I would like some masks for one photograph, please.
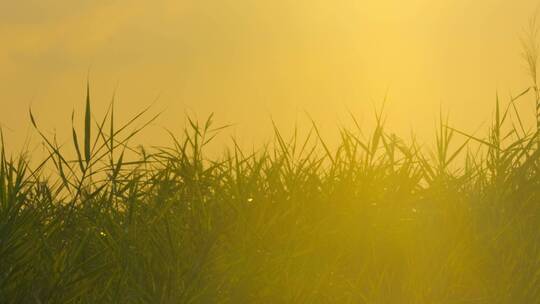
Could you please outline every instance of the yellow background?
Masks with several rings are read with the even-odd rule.
[[[368,125],[375,107],[380,106],[387,92],[388,96],[387,111],[389,128],[405,136],[412,129],[422,137],[430,136],[440,109],[450,113],[452,123],[465,131],[473,131],[490,120],[496,92],[504,99],[528,86],[527,72],[521,57],[520,37],[537,8],[537,0],[410,0],[290,0],[142,1],[0,0],[0,120],[9,146],[19,147],[31,131],[27,112],[30,105],[40,125],[49,132],[57,132],[61,138],[69,139],[70,114],[74,108],[78,114],[76,122],[81,123],[87,74],[89,69],[94,110],[102,114],[116,87],[118,119],[123,121],[158,98],[153,110],[166,110],[156,124],[139,140],[153,144],[164,143],[167,136],[160,127],[181,130],[185,113],[202,118],[214,111],[219,123],[235,123],[231,131],[246,143],[259,143],[271,138],[271,117],[283,128],[290,129],[296,120],[304,124],[306,111],[321,124],[326,136],[331,137],[335,126],[348,123],[348,110]],[[525,115],[533,117],[532,99],[525,106]]]

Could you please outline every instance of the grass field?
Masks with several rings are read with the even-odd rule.
[[[32,112],[29,117],[49,154],[40,160],[24,154],[9,156],[2,136],[0,151],[0,303],[540,303],[540,116],[536,116],[537,125],[532,132],[526,127],[515,103],[540,102],[536,76],[538,52],[537,31],[532,31],[524,50],[533,85],[508,101],[495,100],[493,119],[486,136],[470,135],[452,127],[441,114],[433,148],[420,145],[414,140],[404,140],[385,130],[383,112],[375,113],[376,123],[371,133],[366,135],[352,116],[356,128],[340,129],[338,145],[328,145],[321,137],[315,122],[306,137],[294,132],[286,139],[274,125],[275,140],[255,151],[243,151],[233,140],[227,152],[217,157],[206,157],[205,150],[222,128],[213,126],[212,116],[202,123],[189,119],[184,134],[172,134],[169,147],[145,147],[132,144],[137,134],[156,119],[145,110],[123,124],[116,124],[114,102],[99,121],[92,114],[89,88],[82,124],[72,119],[71,145],[62,145],[42,131]]]
[[[73,129],[71,146],[60,147],[54,138],[41,135],[50,155],[34,166],[23,156],[11,158],[3,151],[0,162],[0,302],[5,303],[539,303],[540,297],[540,155],[535,132],[526,132],[514,105],[519,99],[531,100],[537,87],[531,87],[509,103],[496,102],[494,119],[487,136],[474,137],[449,127],[442,118],[437,132],[435,149],[429,150],[386,133],[380,114],[372,134],[362,135],[360,129],[340,130],[341,141],[337,148],[329,148],[320,137],[315,123],[308,137],[283,138],[276,127],[274,142],[250,154],[232,144],[229,152],[210,160],[204,155],[204,148],[220,130],[212,125],[212,119],[199,123],[191,120],[184,134],[173,136],[169,147],[147,149],[127,144],[151,120],[145,112],[123,125],[115,125],[113,104],[102,120],[93,120],[88,97],[82,130]],[[31,121],[39,132],[39,121],[31,114]]]

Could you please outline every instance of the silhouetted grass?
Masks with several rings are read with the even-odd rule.
[[[115,125],[114,102],[100,121],[93,118],[88,87],[82,132],[78,131],[72,114],[72,150],[58,144],[55,136],[45,136],[31,112],[30,118],[49,153],[42,161],[33,166],[25,156],[8,157],[2,136],[0,155],[0,303],[540,303],[540,135],[540,97],[536,78],[538,53],[537,32],[534,21],[524,40],[524,55],[533,84],[503,106],[497,97],[493,121],[486,136],[470,135],[450,126],[441,114],[433,149],[428,149],[413,141],[404,140],[386,131],[381,113],[377,113],[374,131],[365,137],[353,116],[356,128],[339,130],[340,142],[332,149],[323,140],[315,122],[307,136],[284,138],[274,125],[275,141],[249,154],[233,141],[230,149],[220,157],[208,158],[204,151],[222,127],[213,127],[212,116],[202,123],[189,119],[183,135],[171,134],[170,146],[149,148],[128,144],[137,134],[156,119],[144,110],[123,125]],[[527,131],[514,103],[530,96],[536,104],[537,132]]]
[[[115,126],[113,104],[101,121],[92,120],[89,91],[82,134],[72,127],[73,151],[40,133],[50,155],[35,167],[23,156],[13,159],[6,155],[3,142],[0,163],[0,302],[5,303],[539,303],[540,299],[540,177],[537,133],[526,132],[513,103],[538,91],[532,86],[502,108],[497,100],[494,120],[487,136],[479,138],[452,128],[441,118],[433,151],[386,133],[380,113],[372,135],[362,136],[359,129],[341,129],[338,147],[331,150],[320,137],[315,123],[307,138],[283,138],[275,127],[275,141],[258,151],[247,153],[234,144],[221,158],[205,158],[204,149],[219,130],[212,125],[212,117],[203,123],[190,120],[184,134],[171,137],[171,146],[144,150],[127,143],[155,117],[144,120],[146,109],[124,125]],[[30,114],[33,124],[39,132],[38,121]]]

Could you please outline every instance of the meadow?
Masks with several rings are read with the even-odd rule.
[[[488,135],[481,139],[452,128],[442,118],[437,132],[435,149],[429,150],[386,133],[380,112],[373,133],[363,136],[360,129],[342,129],[340,145],[330,149],[320,137],[315,123],[308,136],[283,138],[276,127],[274,142],[249,153],[232,144],[228,152],[215,159],[206,158],[204,149],[221,128],[213,128],[212,117],[201,123],[191,120],[183,135],[171,135],[171,146],[149,149],[127,143],[153,119],[142,112],[126,124],[115,126],[113,103],[102,120],[93,120],[88,97],[82,130],[72,129],[72,147],[59,146],[54,139],[40,132],[50,155],[32,166],[27,156],[8,157],[3,146],[0,162],[0,299],[1,303],[535,303],[540,301],[540,159],[537,132],[527,132],[519,123],[515,102],[534,93],[534,86],[503,107],[497,100],[493,122]],[[31,121],[40,131],[37,119],[31,114]]]
[[[398,137],[385,129],[383,112],[377,112],[375,128],[367,135],[352,116],[357,128],[341,128],[337,146],[325,143],[315,122],[306,136],[284,136],[275,125],[274,141],[251,151],[242,150],[233,139],[227,151],[218,157],[207,157],[206,148],[224,127],[214,126],[212,116],[203,122],[189,119],[184,134],[170,134],[170,146],[146,147],[132,144],[138,134],[156,119],[145,110],[121,125],[115,119],[114,102],[100,120],[92,115],[90,93],[88,89],[84,116],[80,124],[73,116],[70,145],[63,145],[39,127],[39,115],[29,117],[49,154],[41,160],[26,154],[10,156],[2,139],[0,163],[0,302],[9,303],[540,303],[540,155],[538,129],[531,131],[524,124],[516,102],[538,102],[535,56],[528,56],[534,84],[511,99],[494,101],[494,116],[487,134],[480,136],[457,130],[441,115],[432,148]]]

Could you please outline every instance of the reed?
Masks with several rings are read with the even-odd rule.
[[[233,143],[227,153],[213,159],[206,157],[205,148],[222,128],[215,127],[211,117],[201,123],[190,119],[183,135],[171,134],[171,145],[157,148],[137,148],[128,142],[156,118],[145,109],[122,126],[115,124],[113,102],[101,121],[93,120],[89,88],[81,133],[73,115],[72,150],[42,133],[32,112],[29,117],[50,153],[34,167],[25,156],[9,158],[2,139],[0,165],[0,303],[418,303],[535,303],[540,301],[540,234],[540,175],[535,133],[526,133],[514,103],[538,92],[532,86],[502,106],[498,99],[492,125],[486,137],[473,136],[452,127],[442,116],[436,132],[434,149],[427,150],[387,132],[379,114],[372,134],[364,136],[359,128],[339,130],[340,142],[333,150],[320,138],[316,123],[306,138],[284,138],[275,126],[275,142],[248,154]]]

